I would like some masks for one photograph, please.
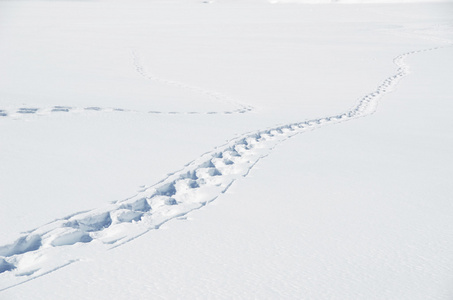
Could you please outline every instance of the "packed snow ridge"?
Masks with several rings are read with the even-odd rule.
[[[0,272],[2,277],[0,291],[48,273],[77,261],[94,245],[105,247],[109,249],[117,247],[142,235],[151,230],[157,229],[163,224],[175,218],[182,218],[190,212],[204,206],[226,192],[235,181],[248,175],[251,169],[276,146],[289,138],[301,133],[331,124],[335,124],[366,116],[374,113],[380,98],[393,90],[400,79],[409,74],[409,66],[403,61],[410,55],[441,48],[446,46],[408,52],[398,56],[393,60],[397,67],[396,73],[386,79],[372,92],[361,98],[356,106],[344,113],[327,117],[283,125],[247,134],[234,139],[189,163],[180,170],[171,174],[153,186],[145,187],[135,196],[108,204],[102,207],[89,211],[77,213],[49,223],[28,232],[13,243],[0,247]],[[56,107],[57,110],[70,111],[69,107]],[[30,109],[22,109],[28,113],[35,113]],[[60,255],[62,249],[66,255]]]

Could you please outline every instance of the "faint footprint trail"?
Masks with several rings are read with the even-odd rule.
[[[124,113],[170,115],[203,115],[222,114],[226,115],[231,114],[245,113],[251,111],[251,108],[238,109],[233,111],[210,111],[204,112],[196,111],[180,112],[170,111],[168,112],[151,110],[145,112],[131,109],[108,107],[99,107],[95,106],[85,107],[61,106],[54,106],[43,108],[33,107],[21,107],[5,109],[0,109],[0,121],[6,117],[10,117],[16,120],[26,119],[32,116],[36,116],[38,117],[66,113],[77,114],[97,112],[100,113]]]
[[[219,92],[214,91],[210,90],[197,86],[177,81],[165,79],[154,75],[147,72],[143,65],[139,56],[133,49],[131,52],[134,66],[137,72],[142,76],[147,79],[155,82],[159,84],[165,85],[182,89],[207,97],[209,99],[219,102],[225,103],[237,108],[235,110],[222,112],[231,114],[236,113],[245,113],[253,110],[253,107],[239,103],[230,97]],[[187,112],[171,112],[174,114],[183,114]],[[220,113],[218,112],[209,112],[212,113]],[[196,111],[191,113],[197,113]]]
[[[205,154],[188,164],[182,169],[170,175],[153,186],[145,187],[136,195],[126,199],[110,203],[96,209],[71,215],[51,222],[27,232],[13,243],[0,247],[0,291],[7,289],[51,272],[78,260],[87,257],[92,250],[102,248],[106,250],[117,247],[159,227],[170,220],[181,217],[204,206],[226,192],[235,181],[248,175],[250,171],[261,159],[265,157],[279,144],[295,135],[331,124],[335,124],[367,116],[375,112],[379,100],[386,94],[392,91],[401,79],[409,74],[409,66],[403,61],[410,55],[446,47],[442,46],[400,54],[393,60],[397,67],[396,73],[386,79],[372,92],[362,97],[356,106],[344,113],[327,117],[283,125],[243,135]]]
[[[5,109],[0,109],[0,120],[2,119],[1,117],[11,117],[15,119],[22,119],[32,115],[37,116],[43,116],[53,114],[68,113],[72,113],[77,114],[91,112],[133,112],[138,113],[140,112],[131,110],[119,108],[105,108],[92,106],[90,107],[84,107],[62,106],[54,106],[45,108],[31,107],[20,107]]]
[[[0,109],[0,120],[6,117],[11,117],[15,119],[23,119],[30,115],[41,116],[45,116],[58,113],[73,113],[77,114],[91,112],[95,112],[112,113],[110,112],[153,114],[168,115],[199,115],[222,114],[241,114],[249,112],[253,110],[253,107],[241,104],[227,96],[220,93],[184,83],[176,81],[164,79],[147,73],[142,65],[138,56],[133,50],[132,53],[132,59],[135,70],[142,76],[147,79],[163,85],[180,88],[206,97],[209,99],[219,102],[225,103],[234,107],[236,109],[221,111],[166,111],[151,110],[147,112],[124,108],[102,107],[95,106],[85,107],[62,106],[60,105],[42,108],[38,107],[14,107]]]

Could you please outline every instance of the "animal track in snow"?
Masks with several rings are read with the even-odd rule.
[[[73,107],[65,106],[54,106],[51,111],[52,112],[69,112],[72,108]]]
[[[169,111],[171,112],[157,111],[146,111],[146,112],[129,109],[120,108],[102,107],[93,106],[89,107],[54,106],[48,108],[24,107],[18,108],[0,109],[0,118],[9,117],[16,119],[22,119],[28,116],[34,115],[39,117],[58,113],[72,113],[79,114],[89,112],[110,113],[114,112],[123,113],[150,114],[169,115],[201,115],[224,114],[240,114],[248,112],[252,110],[251,108],[244,108],[231,111],[218,111],[200,112],[196,111],[184,112]]]
[[[38,108],[20,108],[15,112],[22,114],[33,114],[37,112],[38,110]]]
[[[210,90],[197,86],[177,81],[165,79],[151,74],[146,71],[141,62],[139,57],[135,51],[132,51],[133,64],[137,72],[143,77],[159,84],[175,87],[181,89],[204,96],[210,99],[218,102],[222,102],[237,107],[236,109],[230,111],[222,112],[207,112],[210,113],[245,113],[253,110],[253,107],[239,103],[233,99],[228,96],[221,93]],[[174,114],[186,114],[186,112],[171,112]]]
[[[442,46],[400,54],[393,60],[397,67],[396,73],[386,79],[372,92],[362,97],[356,106],[344,113],[327,117],[279,126],[243,135],[205,154],[188,164],[182,169],[169,175],[157,184],[147,187],[142,187],[141,191],[132,197],[107,204],[103,207],[62,218],[27,232],[13,243],[0,247],[0,270],[2,281],[0,291],[32,279],[46,274],[76,261],[85,255],[90,247],[103,247],[110,249],[117,247],[142,235],[151,230],[158,229],[163,224],[173,219],[183,219],[189,213],[204,206],[226,192],[235,181],[248,175],[250,171],[260,160],[268,155],[278,144],[295,135],[331,124],[335,124],[366,116],[375,112],[379,99],[387,93],[391,92],[401,79],[409,74],[409,67],[404,63],[405,57],[422,52],[443,48]],[[72,109],[67,107],[54,107],[60,109]],[[66,255],[59,255],[64,248]]]
[[[168,111],[170,112],[150,110],[146,112],[121,108],[99,107],[95,106],[85,107],[57,106],[41,108],[31,107],[10,108],[0,109],[0,117],[12,117],[15,119],[20,119],[25,117],[25,115],[32,115],[43,116],[55,113],[78,113],[78,114],[89,111],[92,112],[124,112],[143,113],[167,115],[196,115],[219,114],[241,114],[249,112],[254,109],[250,106],[244,105],[237,102],[227,96],[220,93],[184,83],[165,79],[148,74],[142,66],[138,57],[135,52],[132,52],[133,62],[135,68],[138,73],[145,78],[163,85],[172,86],[190,91],[206,97],[214,101],[226,103],[235,107],[237,109],[222,111],[210,111],[206,112],[196,111],[183,112],[177,111]]]

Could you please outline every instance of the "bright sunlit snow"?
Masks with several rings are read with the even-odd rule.
[[[451,299],[453,295],[453,157],[453,3],[449,1],[287,0],[23,1],[2,0],[0,10],[0,299],[427,299]]]

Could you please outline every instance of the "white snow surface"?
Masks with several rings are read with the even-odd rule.
[[[452,1],[450,0],[269,0],[269,2],[274,4],[277,3],[290,3],[313,4],[380,4],[384,4],[415,3],[436,3],[443,2],[447,3]]]
[[[451,299],[453,295],[453,189],[452,183],[453,123],[453,3],[434,3],[323,5],[273,4],[267,0],[170,1],[0,1],[0,276],[0,299],[251,299]]]

